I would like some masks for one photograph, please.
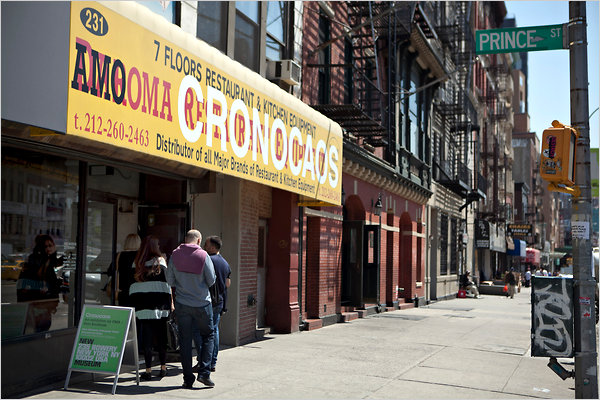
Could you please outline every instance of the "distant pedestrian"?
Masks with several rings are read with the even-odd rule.
[[[530,287],[531,281],[531,268],[529,267],[527,267],[527,271],[525,273],[525,287]]]
[[[213,264],[211,259],[206,252],[200,246],[203,237],[198,230],[189,230],[186,235],[184,243],[174,250],[170,258],[167,278],[175,293],[175,314],[178,322],[180,342],[180,355],[184,378],[183,388],[192,389],[195,375],[192,371],[192,340],[196,330],[201,335],[202,345],[197,351],[201,356],[201,361],[198,373],[197,380],[210,388],[215,386],[214,382],[210,378],[210,365],[212,360],[214,332],[213,325],[213,311],[209,289],[215,282],[216,278]]]
[[[464,289],[468,290],[473,294],[475,298],[480,298],[479,292],[477,287],[471,278],[470,271],[468,271],[463,275],[461,277],[461,284],[464,288]]]
[[[544,268],[542,268],[542,276],[549,276],[548,271]]]
[[[538,267],[536,267],[535,274],[535,276],[543,276],[541,269]]]
[[[514,296],[516,289],[516,279],[512,267],[511,270],[506,273],[504,281],[508,287],[507,296],[510,296],[511,300]]]
[[[167,321],[173,306],[170,286],[167,282],[166,276],[167,264],[161,253],[158,239],[154,236],[150,235],[143,240],[135,259],[135,282],[129,287],[129,302],[135,307],[136,317],[140,320],[142,343],[144,354],[146,371],[140,375],[142,380],[151,380],[151,369],[153,342],[155,338],[158,343],[158,351],[160,366],[159,378],[167,375],[166,364],[167,338]]]

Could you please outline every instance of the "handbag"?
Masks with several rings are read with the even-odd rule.
[[[503,288],[503,292],[507,292],[508,290],[508,285],[505,285]]]
[[[169,319],[167,321],[167,351],[173,352],[177,352],[180,348],[179,343],[179,337],[178,328],[177,324],[175,320],[174,313],[170,313]]]

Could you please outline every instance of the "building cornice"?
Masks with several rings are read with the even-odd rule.
[[[433,192],[421,186],[398,174],[392,166],[360,147],[345,141],[344,146],[343,172],[354,177],[380,187],[390,193],[395,194],[420,205],[426,205]]]

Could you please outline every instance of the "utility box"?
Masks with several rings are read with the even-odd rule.
[[[532,292],[531,296],[532,312],[531,335],[531,357],[551,357],[570,358],[574,356],[574,322],[573,279],[561,277],[548,277],[532,276]]]

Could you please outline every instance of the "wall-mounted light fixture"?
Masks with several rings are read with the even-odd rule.
[[[381,214],[382,207],[381,194],[379,194],[378,197],[377,201],[374,205],[373,207],[373,211],[376,216],[380,216]]]

